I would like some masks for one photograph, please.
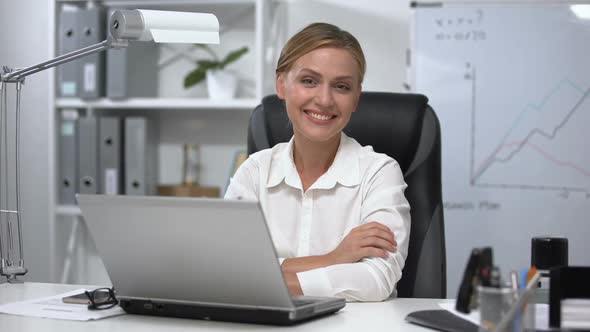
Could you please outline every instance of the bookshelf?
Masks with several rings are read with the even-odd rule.
[[[114,100],[106,98],[102,98],[95,100],[84,100],[77,98],[58,98],[56,101],[56,107],[61,109],[70,108],[81,109],[79,108],[109,109],[113,110],[122,109],[153,110],[163,110],[167,109],[176,110],[192,110],[196,112],[206,109],[235,110],[251,111],[259,103],[259,99],[251,98],[247,98],[227,100],[222,101],[205,98],[131,98],[123,100]]]
[[[175,154],[183,143],[196,143],[202,145],[203,168],[200,180],[206,186],[219,186],[223,195],[236,153],[246,149],[247,129],[249,114],[265,95],[273,92],[274,74],[272,60],[269,51],[271,14],[276,3],[265,0],[120,0],[89,1],[79,0],[54,0],[54,56],[59,55],[59,18],[62,7],[73,6],[83,8],[97,6],[116,8],[169,10],[207,12],[215,14],[219,18],[221,42],[218,48],[220,55],[245,44],[249,47],[249,52],[230,68],[237,73],[240,83],[236,98],[223,100],[208,99],[204,82],[190,91],[182,88],[183,77],[192,67],[195,59],[202,55],[189,45],[159,46],[158,79],[157,93],[153,96],[112,99],[105,97],[90,99],[57,97],[58,76],[55,70],[50,90],[56,94],[52,99],[54,114],[53,121],[50,125],[53,138],[50,166],[55,180],[51,181],[55,194],[50,199],[51,227],[53,231],[51,248],[54,252],[55,281],[90,284],[105,284],[104,273],[93,258],[85,261],[81,258],[95,255],[95,250],[82,223],[80,209],[75,205],[62,205],[58,203],[58,193],[59,143],[58,136],[60,112],[76,110],[85,116],[117,115],[126,116],[131,114],[156,118],[160,127],[159,138],[160,160],[159,167],[167,170],[159,174],[160,184],[169,184],[178,170]],[[96,274],[103,277],[93,278]]]

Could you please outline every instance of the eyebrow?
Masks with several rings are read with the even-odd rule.
[[[322,76],[321,74],[311,69],[307,68],[302,68],[304,69],[301,69],[300,73],[308,72],[313,75],[318,76]],[[335,78],[335,80],[348,79],[354,79],[354,77],[349,75],[345,75],[347,76],[340,76]]]

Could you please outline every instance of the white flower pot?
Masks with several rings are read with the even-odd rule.
[[[208,94],[211,99],[231,99],[235,98],[237,89],[237,78],[235,74],[226,70],[209,70],[206,75]]]

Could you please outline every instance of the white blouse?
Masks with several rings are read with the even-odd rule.
[[[260,202],[276,249],[280,259],[327,254],[334,250],[353,228],[374,220],[387,226],[394,232],[397,243],[397,252],[389,254],[388,258],[370,257],[355,263],[339,264],[297,273],[304,295],[341,297],[353,301],[380,301],[396,294],[395,287],[401,276],[407,254],[410,226],[410,207],[404,195],[406,185],[398,162],[386,155],[374,152],[371,146],[362,147],[357,141],[341,133],[341,142],[333,163],[328,170],[304,193],[299,175],[293,161],[293,140],[253,154],[241,165],[232,179],[224,198],[254,200]]]

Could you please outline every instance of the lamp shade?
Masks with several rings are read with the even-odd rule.
[[[137,9],[135,10],[118,10],[114,11],[110,18],[109,25],[109,30],[114,39],[125,40],[153,41],[157,43],[188,43],[211,44],[219,44],[219,22],[215,15],[206,13],[200,13],[169,11],[150,10]]]
[[[577,18],[581,19],[590,20],[590,4],[576,4],[574,5],[570,5],[570,7],[571,11],[575,14]]]

